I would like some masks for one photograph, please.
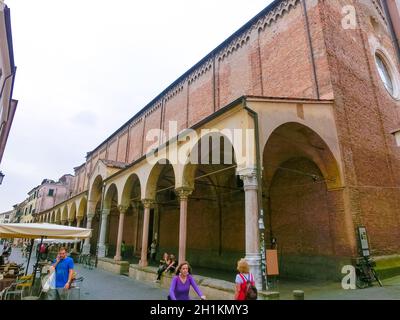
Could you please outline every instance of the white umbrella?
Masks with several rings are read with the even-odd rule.
[[[91,229],[79,228],[67,226],[52,224],[43,223],[45,224],[30,223],[26,224],[21,223],[19,224],[0,224],[0,238],[24,238],[35,239],[39,237],[55,239],[83,239],[87,238],[91,236]]]
[[[41,238],[41,244],[44,238],[59,239],[84,239],[90,237],[92,232],[92,229],[79,228],[73,227],[54,224],[49,224],[45,223],[41,224],[35,223],[30,223],[26,224],[22,223],[18,223],[16,224],[0,224],[0,238],[27,238],[32,239],[30,252],[26,269],[26,273],[27,272],[31,256],[34,240],[39,237]],[[36,263],[34,273],[33,283],[36,275],[36,270],[38,263]],[[37,259],[39,261],[39,255]]]

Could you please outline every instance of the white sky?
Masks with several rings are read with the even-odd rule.
[[[66,173],[74,174],[73,168],[84,163],[86,152],[90,152],[179,77],[269,4],[273,0],[200,0],[158,0],[148,1],[116,0],[111,1],[97,0],[65,1],[57,0],[5,0],[6,4],[10,7],[15,61],[17,69],[13,98],[19,100],[18,107],[0,168],[6,176],[0,188],[0,212],[11,210],[13,205],[23,201],[29,191],[45,178],[56,180]]]

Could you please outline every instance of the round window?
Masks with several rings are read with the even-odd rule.
[[[383,83],[388,92],[393,96],[395,94],[393,78],[392,77],[388,67],[386,63],[382,57],[378,54],[376,54],[375,57],[376,64],[377,66],[378,72]]]

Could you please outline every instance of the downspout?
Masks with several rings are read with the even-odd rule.
[[[390,33],[393,39],[393,41],[396,51],[399,64],[400,64],[400,49],[399,42],[395,33],[393,23],[389,10],[386,0],[381,1],[381,2],[383,5],[386,17],[387,17]]]
[[[258,189],[257,191],[258,195],[259,225],[259,227],[261,222],[264,226],[264,212],[262,202],[262,187],[261,164],[260,142],[259,131],[259,124],[258,113],[251,109],[247,105],[247,100],[245,96],[242,101],[245,110],[247,110],[252,118],[253,118],[255,130],[256,157],[256,168]],[[265,227],[262,232],[260,230],[260,238],[262,245],[261,259],[262,273],[262,290],[266,290],[267,288],[266,270],[265,265],[265,237],[261,233],[265,233]]]
[[[306,0],[302,0],[302,4],[304,12],[306,25],[307,37],[308,43],[310,50],[311,61],[312,63],[313,74],[315,86],[318,101],[320,98],[320,93],[318,83],[317,73],[316,68],[316,64],[313,46],[312,43],[312,39],[310,30],[309,21],[307,10]]]

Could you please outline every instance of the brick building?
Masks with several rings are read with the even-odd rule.
[[[99,146],[87,154],[87,161],[75,169],[75,185],[72,198],[40,214],[41,221],[60,222],[63,214],[72,223],[94,228],[93,238],[84,245],[86,251],[121,261],[120,244],[123,239],[130,248],[129,255],[141,256],[140,266],[147,266],[147,248],[153,239],[157,240],[159,256],[165,251],[179,253],[179,260],[188,259],[195,266],[234,270],[236,261],[245,255],[260,284],[260,216],[264,219],[267,248],[271,238],[277,238],[281,274],[296,277],[341,278],[341,268],[359,254],[357,227],[364,226],[368,229],[371,251],[374,256],[386,256],[400,253],[400,152],[393,134],[399,127],[400,86],[398,41],[399,35],[398,1],[387,6],[384,0],[276,0],[179,78]],[[233,149],[233,157],[228,161],[196,164],[191,158],[197,151],[207,159],[222,150],[224,155]],[[237,139],[228,135],[235,130],[253,130],[249,138]],[[186,131],[176,138],[178,133],[187,128],[192,128],[198,139],[189,138]],[[148,155],[155,149],[154,159],[163,161],[150,163]],[[114,260],[100,259],[100,265],[112,264]],[[212,142],[206,153],[201,153],[201,146],[208,145]],[[176,161],[175,154],[183,155],[184,161]]]

